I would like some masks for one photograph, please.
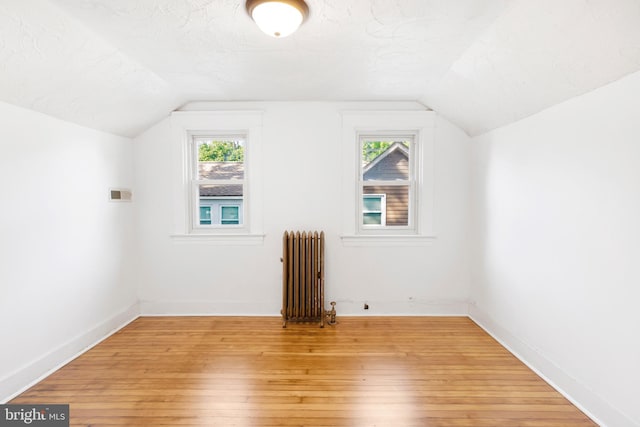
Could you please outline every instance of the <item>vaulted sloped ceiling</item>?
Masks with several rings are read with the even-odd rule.
[[[415,100],[435,110],[473,135],[513,122],[562,101],[601,86],[640,69],[640,0],[307,0],[311,16],[295,35],[280,40],[263,35],[246,14],[243,0],[1,0],[0,5],[0,100],[76,123],[122,135],[134,136],[186,102],[201,100]]]

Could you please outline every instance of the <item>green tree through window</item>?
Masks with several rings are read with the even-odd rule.
[[[387,149],[393,142],[389,141],[368,141],[362,145],[362,159],[365,165],[369,163]]]
[[[395,141],[368,141],[362,145],[362,160],[364,165],[366,165],[376,158],[391,146]],[[402,141],[405,146],[409,146],[406,141]]]
[[[198,152],[199,161],[237,162],[244,162],[244,150],[242,145],[237,141],[221,141],[215,140],[209,142],[200,144],[198,148],[199,154]]]

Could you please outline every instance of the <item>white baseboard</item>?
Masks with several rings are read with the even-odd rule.
[[[73,338],[45,354],[41,357],[10,374],[0,380],[0,403],[5,403],[34,385],[77,357],[96,345],[134,320],[139,317],[139,307],[137,303],[93,327],[84,333]]]
[[[488,315],[474,305],[469,306],[469,317],[514,355],[593,420],[601,426],[620,427],[640,427],[640,426],[600,397],[594,392],[570,376],[562,369],[526,343],[522,341],[505,328],[497,323]]]
[[[406,301],[378,301],[374,300],[360,301],[352,301],[336,300],[336,309],[338,316],[342,315],[347,316],[464,316],[468,316],[468,301],[464,300],[442,300],[424,301],[420,300]],[[330,309],[330,301],[325,301],[325,305]],[[367,303],[368,309],[363,308]]]
[[[140,312],[142,316],[280,316],[281,300],[268,302],[224,301],[140,301]],[[365,301],[346,301],[337,300],[336,309],[339,316],[468,316],[468,304],[467,300],[435,301],[366,301],[369,306],[368,310],[363,309]],[[325,300],[325,309],[331,309],[330,300]]]
[[[184,301],[162,300],[163,301],[140,301],[140,312],[141,316],[280,316],[281,301],[193,301],[186,300]]]

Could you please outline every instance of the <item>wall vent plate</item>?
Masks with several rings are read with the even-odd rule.
[[[132,191],[129,189],[110,188],[109,191],[109,200],[116,202],[130,202],[132,199]]]

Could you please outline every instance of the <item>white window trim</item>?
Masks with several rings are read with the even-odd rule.
[[[341,241],[346,246],[358,246],[379,245],[406,246],[426,244],[435,238],[434,222],[435,164],[435,113],[431,111],[344,111],[342,115],[342,173],[343,187],[342,230]],[[413,228],[404,231],[387,227],[363,232],[360,227],[362,199],[360,152],[361,136],[386,135],[415,135],[414,140],[416,151],[413,161],[415,184]]]
[[[225,244],[262,244],[264,236],[263,232],[262,173],[262,121],[263,113],[259,111],[181,111],[172,113],[172,124],[174,145],[173,150],[174,158],[179,159],[175,166],[175,184],[173,192],[176,201],[173,216],[173,231],[171,235],[173,240],[183,242],[205,242]],[[193,219],[197,214],[193,200],[192,165],[192,139],[194,135],[199,136],[233,136],[242,135],[245,142],[245,182],[243,198],[243,224],[239,226],[228,225],[223,227],[193,226],[198,222]]]

